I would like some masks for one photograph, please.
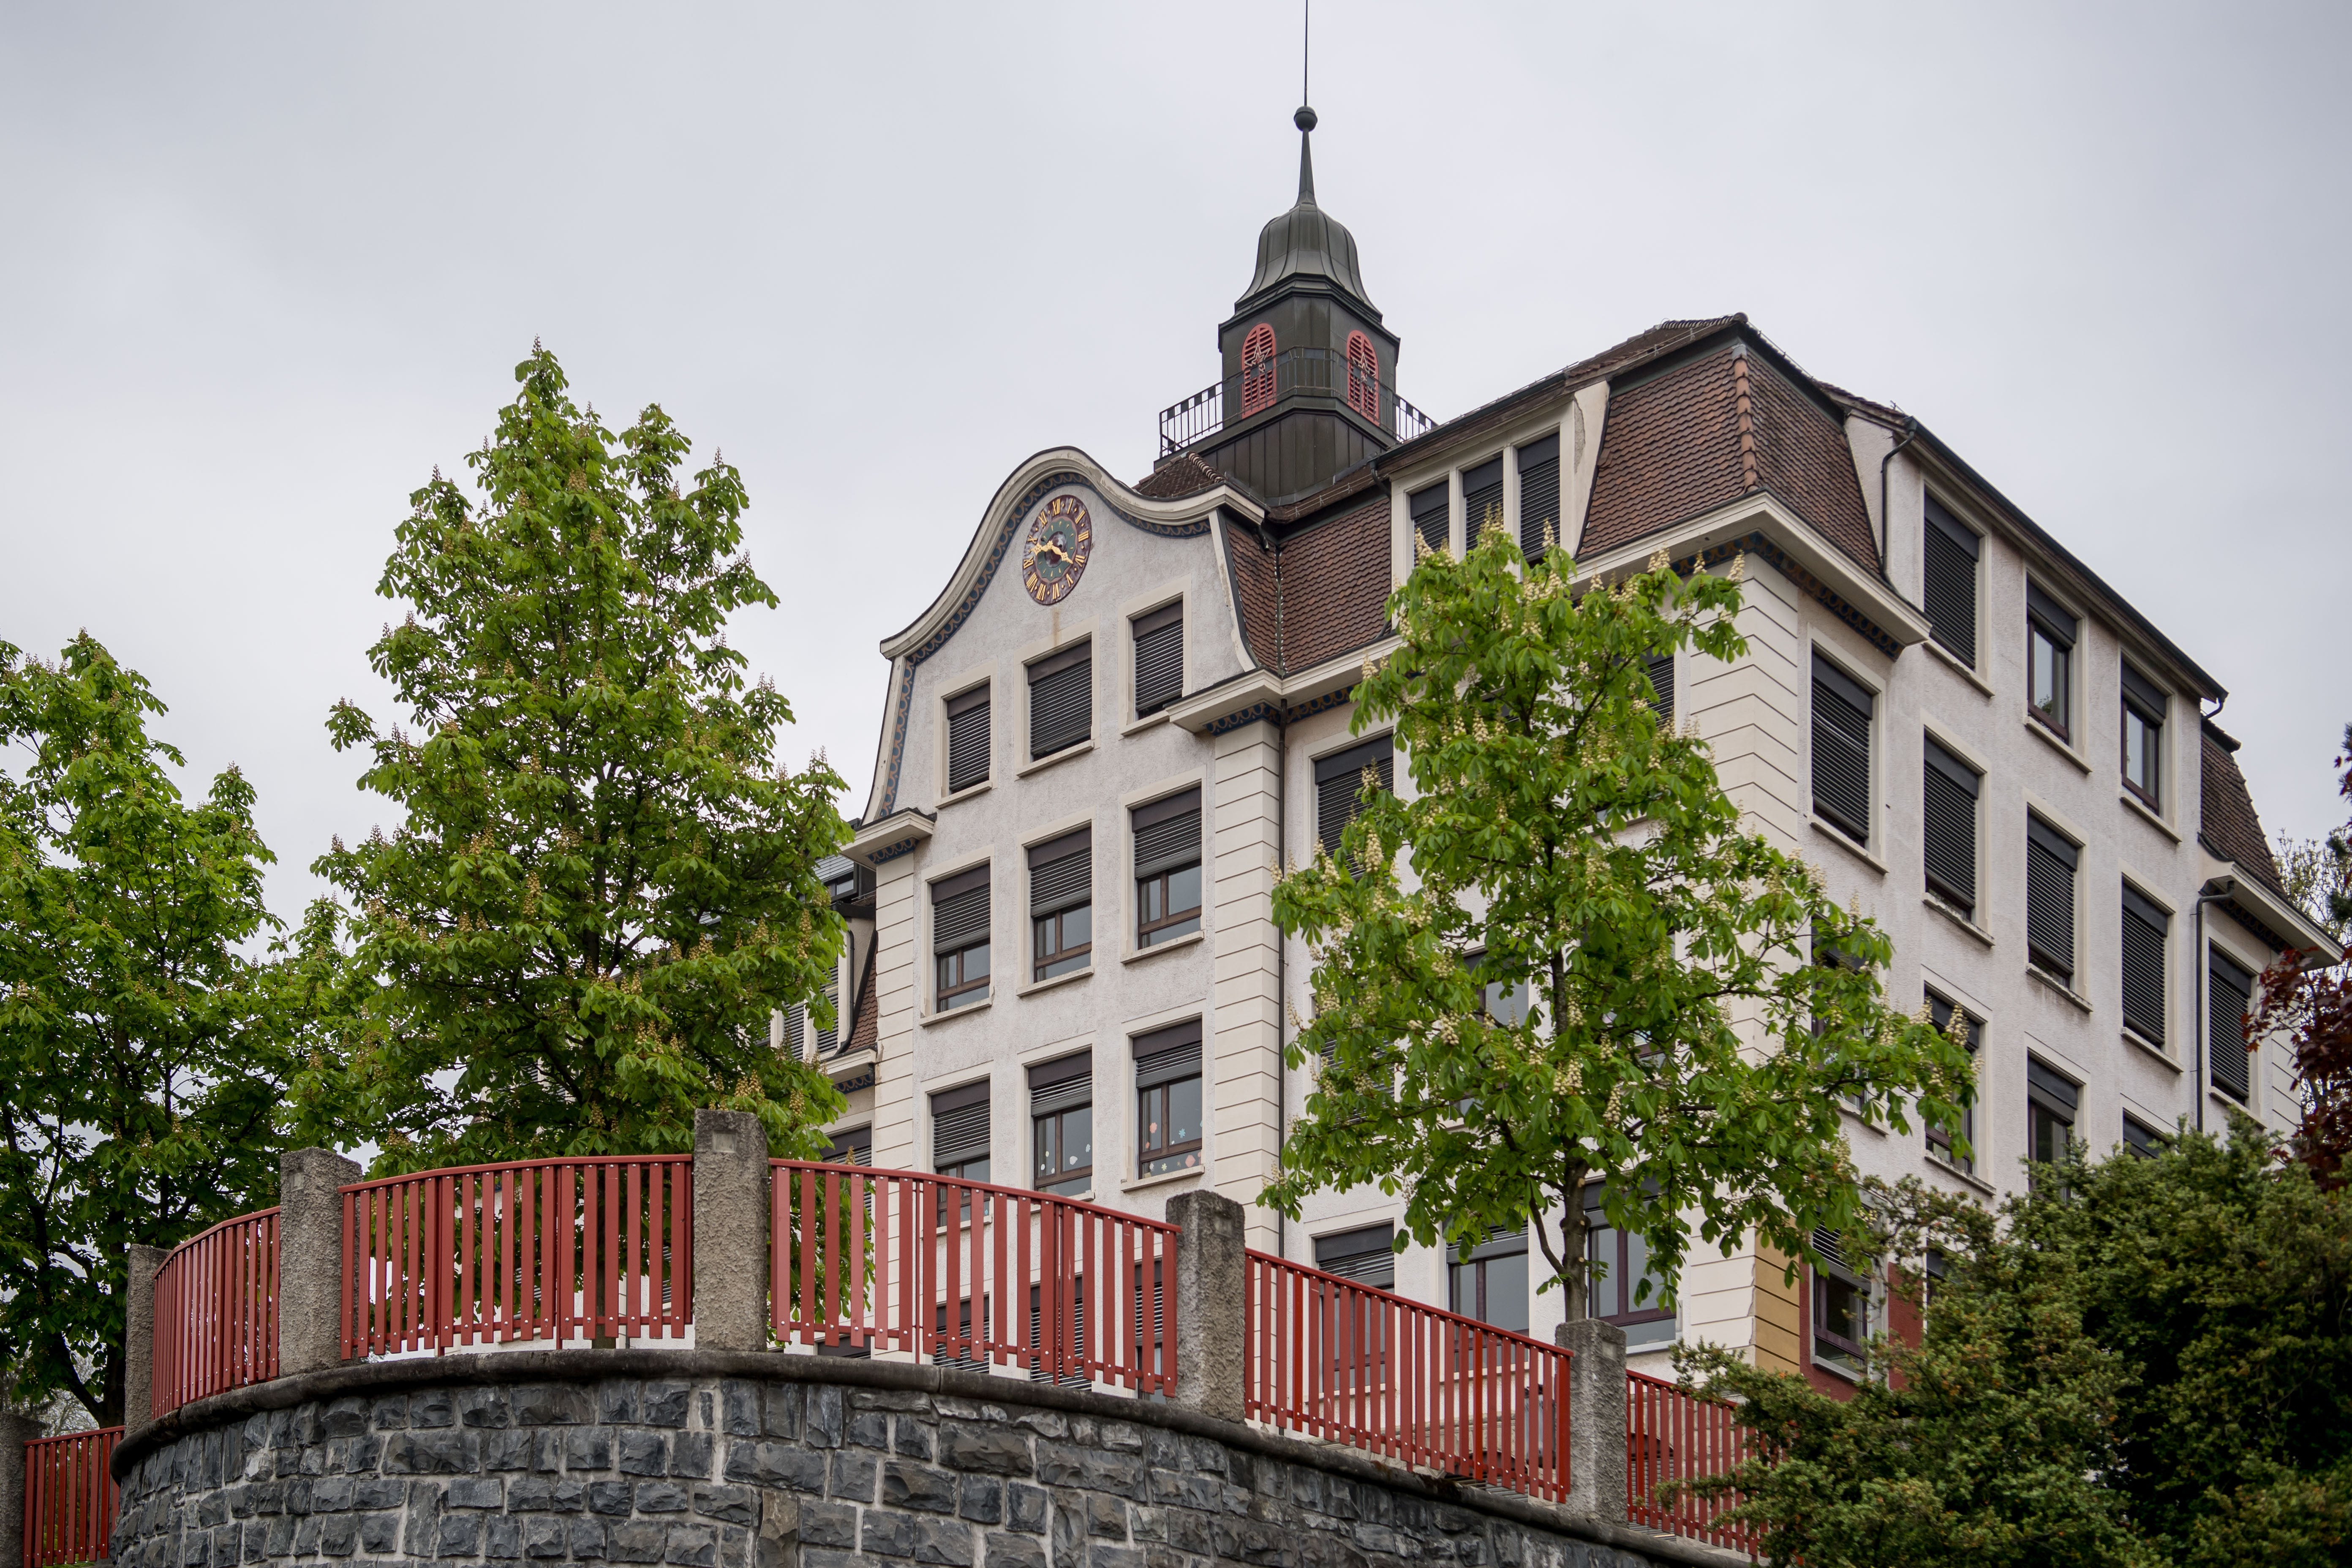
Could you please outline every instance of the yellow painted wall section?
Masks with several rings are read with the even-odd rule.
[[[1795,1374],[1801,1371],[1802,1321],[1798,1282],[1784,1277],[1787,1257],[1770,1247],[1759,1245],[1755,1260],[1756,1321],[1753,1360],[1757,1367]]]

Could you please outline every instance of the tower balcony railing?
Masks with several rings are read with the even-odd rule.
[[[1324,395],[1350,408],[1402,444],[1432,430],[1438,421],[1408,403],[1402,395],[1333,350],[1302,347],[1281,351],[1270,362],[1223,379],[1162,411],[1160,418],[1160,457],[1171,457],[1219,433],[1225,427],[1228,409],[1239,410],[1237,417],[1250,416],[1294,394]]]

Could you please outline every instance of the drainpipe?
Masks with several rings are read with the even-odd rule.
[[[2208,1013],[2204,994],[2209,960],[2204,939],[2204,912],[2208,903],[2228,899],[2234,892],[2235,879],[2234,875],[2212,879],[2200,889],[2194,910],[2194,1058],[2193,1110],[2195,1130],[2201,1134],[2205,1127],[2206,1067]]]
[[[1892,447],[1881,462],[1881,505],[1879,516],[1880,570],[1883,581],[1888,580],[1886,572],[1887,542],[1891,533],[1891,520],[1889,512],[1889,468],[1894,458],[1916,440],[1925,432],[1915,416],[1906,418],[1906,433],[1901,440]]]

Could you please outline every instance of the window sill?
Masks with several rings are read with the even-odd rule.
[[[1130,1193],[1200,1177],[1205,1174],[1207,1166],[1203,1164],[1197,1167],[1130,1179],[1120,1183],[1120,1193]]]
[[[1816,1352],[1808,1358],[1810,1366],[1813,1369],[1858,1385],[1864,1381],[1863,1373],[1849,1368],[1840,1362],[1823,1359]]]
[[[1931,893],[1923,896],[1923,904],[1941,916],[1990,950],[1995,945],[1995,937],[1943,899]]]
[[[1931,1168],[1967,1184],[1986,1195],[1996,1195],[1996,1189],[1988,1182],[1971,1171],[1963,1170],[1951,1160],[1929,1149],[1924,1156]]]
[[[2036,718],[2030,710],[2021,721],[2026,729],[2087,776],[2093,773],[2092,765],[2071,742],[2063,739],[2043,721]]]
[[[1122,736],[1129,736],[1169,722],[1169,707],[1165,706],[1152,713],[1132,721],[1123,725],[1120,731]]]
[[[1206,930],[1196,931],[1144,948],[1139,948],[1124,955],[1120,962],[1124,964],[1133,964],[1200,943],[1210,934]]]
[[[860,1069],[871,1071],[877,1064],[877,1053],[870,1047],[852,1052],[837,1052],[831,1057],[820,1058],[813,1066],[831,1079],[851,1076]]]
[[[1843,830],[1824,820],[1809,813],[1808,820],[1816,832],[1829,838],[1848,853],[1884,876],[1889,871],[1886,864],[1870,849],[1855,841]]]
[[[1015,778],[1026,777],[1078,756],[1090,752],[1096,745],[1091,737],[1086,741],[1055,752],[1045,757],[1034,759],[1016,770]]]
[[[2251,1093],[2246,1100],[2241,1100],[2209,1083],[2207,1093],[2209,1100],[2214,1104],[2227,1110],[2233,1110],[2242,1115],[2256,1117]]]
[[[1939,644],[1932,637],[1919,645],[1989,699],[1996,695],[1995,689],[1976,671]]]
[[[2065,982],[2037,965],[2029,963],[2025,969],[2028,977],[2038,982],[2087,1016],[2094,1011],[2092,1003],[2075,991]]]
[[[992,786],[993,780],[985,780],[981,783],[942,796],[937,805],[940,810],[988,793]]]
[[[2132,791],[2126,789],[2120,792],[2119,798],[2122,804],[2152,826],[2177,845],[2182,842],[2182,836],[2154,809]]]
[[[2121,1032],[2122,1039],[2177,1074],[2183,1070],[2182,1064],[2161,1047],[2148,1041],[2129,1027]]]
[[[1090,963],[1087,966],[1062,974],[1027,984],[1017,988],[1014,994],[1019,997],[1025,997],[1087,979],[1095,972]]]
[[[987,1011],[992,1004],[993,994],[992,989],[990,994],[978,1002],[971,1003],[943,1012],[934,1010],[925,1013],[918,1021],[923,1027],[930,1027]]]

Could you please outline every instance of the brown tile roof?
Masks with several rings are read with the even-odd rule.
[[[849,1052],[876,1048],[878,1043],[878,996],[876,983],[876,951],[870,946],[858,984],[856,1006],[845,1047]]]
[[[1231,480],[1192,452],[1181,452],[1159,463],[1150,475],[1133,487],[1138,494],[1157,500],[1174,500],[1203,491]]]
[[[2208,721],[2201,723],[2202,747],[2200,839],[2217,858],[2230,861],[2281,898],[2285,897],[2273,854],[2243,776],[2233,756],[2238,743]]]
[[[1257,667],[1279,671],[1279,589],[1276,554],[1262,545],[1256,531],[1234,524],[1229,514],[1226,533],[1229,569],[1236,601],[1235,608],[1245,643]]]
[[[1763,488],[1783,500],[1853,560],[1873,573],[1880,569],[1878,548],[1844,429],[1763,356],[1750,355],[1749,374],[1756,416],[1758,471]]]
[[[1305,670],[1367,646],[1386,635],[1385,604],[1390,587],[1390,500],[1384,485],[1362,504],[1278,539],[1271,551],[1261,546],[1256,531],[1236,528],[1227,531],[1229,559],[1244,638],[1258,666],[1282,676]]]

